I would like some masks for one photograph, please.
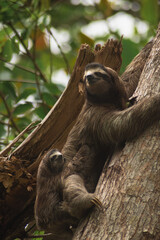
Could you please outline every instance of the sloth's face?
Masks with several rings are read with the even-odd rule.
[[[100,68],[96,67],[98,68],[86,70],[85,73],[84,77],[85,79],[85,83],[87,87],[93,87],[95,85],[106,84],[113,85],[113,80],[111,75],[107,72],[107,67],[105,70],[101,68]]]
[[[116,92],[115,79],[118,81],[119,78],[118,77],[117,73],[113,70],[102,65],[94,63],[87,65],[84,76],[84,81],[87,97],[91,96],[98,100],[102,102],[102,100],[107,101],[107,100],[109,96],[112,97],[112,93],[113,94]]]
[[[57,172],[60,172],[62,170],[65,162],[65,160],[62,154],[57,150],[54,149],[50,151],[48,155],[48,165],[51,170],[51,171],[59,173]]]

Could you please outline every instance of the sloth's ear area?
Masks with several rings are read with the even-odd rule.
[[[82,96],[84,93],[84,88],[85,90],[84,85],[84,79],[80,79],[78,86],[79,92]]]

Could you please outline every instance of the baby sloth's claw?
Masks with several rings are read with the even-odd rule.
[[[100,200],[96,197],[94,197],[91,201],[94,205],[100,209],[102,209],[102,204]]]

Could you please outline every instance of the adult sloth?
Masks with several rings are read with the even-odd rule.
[[[40,221],[42,228],[52,230],[57,239],[70,239],[73,237],[69,226],[77,225],[78,221],[82,218],[93,205],[101,207],[101,203],[95,196],[94,191],[104,165],[117,147],[126,141],[132,140],[133,138],[138,136],[149,126],[154,122],[160,119],[160,94],[155,95],[136,104],[129,108],[126,108],[128,99],[123,82],[119,77],[115,71],[102,65],[95,63],[91,63],[86,66],[84,75],[85,103],[79,116],[76,123],[69,134],[66,144],[62,150],[62,154],[65,159],[63,166],[58,173],[58,178],[52,169],[51,180],[46,172],[51,170],[49,162],[56,163],[52,160],[52,154],[49,154],[42,162],[39,168],[37,183],[38,188],[35,209],[35,213],[38,226]],[[46,192],[47,182],[50,181],[50,184],[49,191]],[[45,200],[47,204],[42,204],[40,200],[40,196]],[[41,174],[45,168],[46,175]],[[44,184],[40,184],[45,176]],[[42,220],[47,218],[47,221]]]

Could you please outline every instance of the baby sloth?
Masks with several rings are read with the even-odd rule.
[[[55,149],[49,151],[42,160],[39,166],[37,176],[37,193],[35,205],[35,216],[37,227],[40,229],[44,229],[53,232],[57,239],[70,239],[72,235],[70,228],[71,223],[73,225],[78,221],[69,215],[71,214],[64,211],[62,207],[63,199],[63,180],[62,171],[65,164],[65,160],[61,153]],[[60,234],[61,238],[57,238]],[[60,226],[63,225],[63,228]]]
[[[94,205],[101,207],[101,204],[96,197],[92,193],[88,193],[85,187],[84,188],[84,183],[82,179],[77,176],[79,175],[73,175],[68,177],[66,181],[63,177],[62,172],[65,165],[65,160],[61,153],[58,150],[54,149],[48,152],[42,160],[40,164],[38,169],[37,180],[37,195],[35,205],[35,216],[37,227],[40,229],[45,229],[52,232],[56,239],[71,239],[72,235],[72,231],[70,228],[72,225],[72,228],[76,227],[78,223],[77,218],[73,217],[66,209],[67,207],[65,203],[63,195],[64,187],[66,187],[66,189],[69,184],[69,188],[72,188],[72,182],[76,181],[76,191],[78,191],[78,189],[83,192],[83,196],[81,199],[77,198],[77,203],[75,200],[75,204],[74,208],[81,208],[81,214],[83,210],[83,215],[85,215],[85,212]],[[70,193],[76,195],[76,192],[70,191],[72,192]]]
[[[160,93],[156,95],[144,100],[129,108],[125,108],[128,100],[125,88],[123,82],[114,70],[97,63],[91,63],[86,66],[84,77],[85,101],[84,105],[74,126],[69,134],[65,145],[62,150],[62,155],[58,152],[50,151],[42,161],[39,167],[37,181],[37,194],[35,208],[35,212],[37,224],[43,229],[49,229],[56,236],[55,239],[71,239],[72,237],[70,226],[76,227],[79,221],[93,205],[101,207],[101,204],[94,194],[95,189],[104,165],[110,158],[117,147],[126,141],[129,141],[138,136],[149,126],[156,121],[160,119]],[[60,160],[55,161],[58,157]]]

